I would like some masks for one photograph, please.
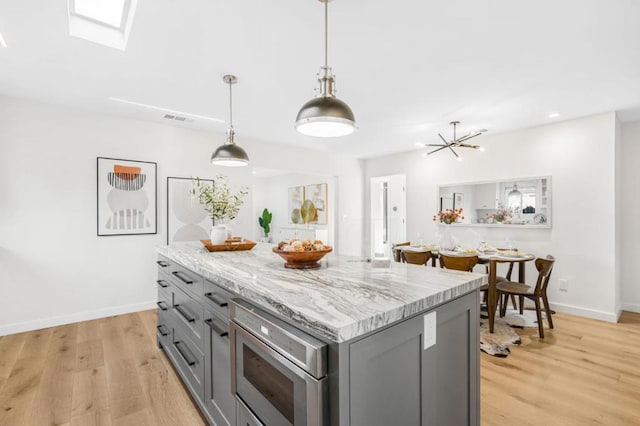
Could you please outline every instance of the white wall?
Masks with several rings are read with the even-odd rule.
[[[407,239],[414,240],[418,232],[427,240],[436,241],[437,226],[431,219],[439,209],[438,185],[534,176],[552,175],[552,198],[553,208],[552,229],[482,228],[453,228],[453,232],[460,241],[476,241],[480,238],[497,245],[509,238],[522,250],[541,256],[552,253],[557,259],[553,274],[549,297],[556,309],[611,321],[617,321],[615,253],[615,113],[609,113],[498,135],[484,134],[477,142],[486,148],[486,152],[463,150],[464,160],[460,162],[447,153],[424,157],[417,151],[365,161],[365,183],[372,177],[401,173],[407,174]],[[560,292],[557,280],[561,278],[569,280],[569,292]],[[531,263],[527,268],[527,278],[535,277],[535,269]]]
[[[621,242],[621,256],[622,308],[629,311],[640,312],[640,270],[636,263],[640,257],[640,220],[639,216],[640,208],[640,121],[622,124],[621,135],[622,154],[621,163],[621,183],[620,187],[622,235]]]
[[[231,186],[254,186],[250,168],[233,169],[210,166],[209,159],[212,151],[225,140],[223,135],[115,117],[4,97],[0,97],[0,277],[0,335],[153,307],[156,297],[155,247],[166,243],[166,176],[214,178],[219,172],[228,175]],[[158,162],[158,235],[96,237],[96,160],[98,156]],[[248,152],[255,167],[287,169],[296,172],[337,176],[339,180],[337,221],[339,244],[342,253],[362,255],[362,170],[360,161],[292,147],[243,139],[238,128],[238,141]],[[254,235],[257,230],[253,213],[253,202],[249,197],[234,225],[235,235]]]

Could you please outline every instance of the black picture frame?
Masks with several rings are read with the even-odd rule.
[[[157,163],[148,161],[123,159],[107,157],[96,157],[96,236],[157,235]],[[114,191],[126,191],[130,195],[135,192],[137,196],[119,197],[113,195],[119,193]],[[119,166],[119,170],[114,166]]]

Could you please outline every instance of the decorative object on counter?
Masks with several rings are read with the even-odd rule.
[[[331,247],[324,244],[322,241],[318,240],[311,242],[311,240],[303,240],[293,239],[287,242],[285,241],[280,242],[277,247],[273,247],[272,251],[285,259],[285,268],[294,269],[314,269],[320,267],[319,260],[332,251]]]
[[[128,160],[98,157],[97,162],[97,236],[126,235],[157,234],[157,193],[156,186],[157,166],[155,162]]]
[[[210,239],[213,244],[222,244],[226,240],[231,237],[231,231],[228,222],[234,219],[238,214],[240,209],[243,204],[243,197],[248,194],[248,188],[242,186],[236,193],[232,193],[227,182],[227,177],[223,175],[217,175],[213,186],[205,185],[197,176],[193,181],[195,185],[192,190],[192,193],[197,195],[200,203],[214,220],[214,225],[211,230]]]
[[[488,223],[502,223],[504,222],[511,217],[511,211],[507,209],[501,208],[499,208],[495,213],[489,214],[487,212],[486,216],[489,221]]]
[[[226,240],[221,244],[213,244],[211,240],[200,240],[201,242],[209,252],[226,251],[241,251],[250,250],[257,244],[251,240],[247,240],[240,238],[232,238]]]
[[[271,242],[271,238],[269,237],[270,229],[270,224],[272,220],[272,213],[266,208],[262,211],[262,216],[258,218],[259,225],[261,226],[264,232],[265,237],[262,239],[261,237],[261,242]]]
[[[334,92],[335,86],[334,76],[331,69],[328,65],[328,4],[329,0],[318,0],[324,4],[325,38],[324,36],[325,46],[324,65],[318,74],[318,81],[320,85],[320,90],[318,96],[304,104],[298,113],[294,127],[299,132],[305,135],[319,137],[335,137],[344,136],[353,133],[356,129],[355,116],[348,105],[336,97]]]
[[[328,222],[328,210],[327,201],[328,185],[324,183],[319,184],[307,185],[305,191],[305,199],[311,201],[316,210],[316,217],[312,222],[317,224],[326,225]]]
[[[536,213],[534,217],[534,223],[539,224],[545,224],[547,221],[547,216],[542,213]]]
[[[523,214],[531,214],[535,213],[535,207],[533,206],[526,206],[522,211]]]
[[[300,210],[303,223],[307,224],[312,223],[316,223],[318,215],[317,214],[317,210],[314,205],[314,203],[310,200],[305,200],[302,205]]]
[[[289,223],[297,224],[302,222],[301,211],[302,204],[305,198],[305,186],[299,186],[297,187],[292,187],[288,188],[288,201]]]
[[[235,143],[235,133],[233,125],[232,104],[232,85],[237,83],[237,77],[233,75],[223,75],[223,81],[229,85],[229,112],[230,110],[229,128],[227,132],[227,139],[226,143],[218,147],[211,156],[211,164],[230,167],[237,167],[249,165],[249,158],[245,150]]]
[[[449,224],[456,223],[465,218],[462,216],[463,208],[458,209],[446,209],[442,211],[437,212],[437,214],[433,216],[433,221],[437,220],[442,223]]]
[[[430,155],[444,149],[448,148],[458,160],[462,160],[462,159],[453,148],[467,148],[483,150],[483,148],[478,145],[474,145],[463,143],[470,139],[476,137],[487,131],[485,128],[477,131],[473,131],[464,136],[457,138],[457,125],[461,123],[458,121],[453,121],[449,123],[453,126],[453,140],[448,141],[439,133],[438,135],[443,143],[441,144],[424,144],[422,146],[439,147],[427,153],[427,155]]]
[[[182,241],[195,241],[204,239],[208,236],[213,222],[204,207],[199,201],[193,190],[194,183],[192,178],[180,177],[167,177],[167,244]],[[203,185],[207,185],[213,187],[214,181],[209,179],[200,179]]]

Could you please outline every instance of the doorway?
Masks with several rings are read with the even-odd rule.
[[[406,241],[406,197],[405,184],[406,178],[404,174],[371,178],[371,237],[371,258],[391,258],[391,248],[392,244]]]

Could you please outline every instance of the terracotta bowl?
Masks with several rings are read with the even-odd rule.
[[[296,269],[311,269],[318,268],[321,266],[319,262],[326,254],[331,252],[333,248],[330,248],[323,250],[296,252],[288,251],[284,251],[274,247],[272,251],[282,257],[286,261],[284,265],[285,268]]]

